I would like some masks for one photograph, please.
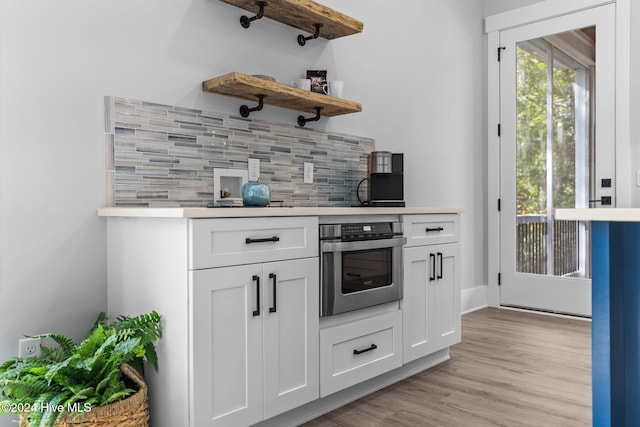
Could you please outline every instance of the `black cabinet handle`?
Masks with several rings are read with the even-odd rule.
[[[361,350],[354,349],[353,352],[354,355],[358,355],[363,353],[377,349],[377,345],[373,344],[371,344],[371,346],[365,349]]]
[[[436,280],[436,255],[432,253],[430,254],[429,254],[431,262],[431,270],[429,280],[432,281]]]
[[[256,299],[256,303],[257,309],[253,311],[253,316],[259,316],[260,314],[260,278],[257,274],[252,277],[252,280],[256,282],[256,295],[257,295]]]
[[[426,232],[437,232],[444,231],[444,228],[442,227],[438,227],[436,228],[426,228]]]
[[[276,294],[277,282],[277,278],[276,274],[272,273],[270,273],[268,278],[272,279],[273,288],[273,305],[274,306],[270,307],[269,312],[274,313],[277,311],[277,303]]]
[[[266,238],[246,238],[245,241],[246,244],[260,243],[269,242],[277,242],[280,240],[278,236],[272,236],[274,237]]]
[[[439,263],[440,271],[437,277],[437,279],[442,279],[443,277],[443,253],[438,252],[437,255],[439,259]]]

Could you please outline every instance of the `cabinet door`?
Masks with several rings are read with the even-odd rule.
[[[262,281],[262,265],[245,266],[210,269],[191,272],[190,291],[190,352],[193,361],[190,369],[192,426],[245,426],[263,420],[262,369],[262,321],[265,311],[258,303],[257,287],[259,282],[254,277]],[[254,315],[254,311],[259,309],[260,315]]]
[[[434,321],[432,323],[434,330],[433,337],[435,347],[431,350],[436,351],[458,343],[461,339],[461,311],[460,307],[461,293],[460,266],[460,244],[450,244],[431,247],[431,252],[436,254],[436,280],[431,282],[431,288],[433,304]]]
[[[264,398],[265,418],[269,418],[313,400],[319,398],[319,274],[318,258],[305,259],[264,264]]]
[[[429,354],[435,347],[433,333],[434,328],[431,324],[433,316],[433,303],[429,290],[430,284],[430,277],[435,277],[430,256],[430,246],[419,246],[404,249],[404,294],[402,302],[403,314],[403,361],[406,363]]]
[[[459,244],[440,245],[411,247],[404,250],[404,296],[402,305],[403,309],[403,356],[404,364],[459,342],[461,336],[460,287]]]

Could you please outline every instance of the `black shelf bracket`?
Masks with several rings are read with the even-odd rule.
[[[305,46],[306,42],[309,40],[318,38],[320,34],[320,28],[324,25],[320,23],[316,23],[312,25],[316,28],[314,35],[306,37],[302,34],[298,35],[297,41],[300,46]]]
[[[252,22],[256,20],[261,19],[264,15],[264,9],[265,7],[268,3],[264,1],[257,1],[256,4],[259,8],[258,14],[253,17],[250,18],[246,16],[245,15],[241,16],[240,21],[242,27],[246,29],[250,27],[251,23]]]
[[[316,111],[316,116],[308,118],[306,118],[302,115],[298,116],[297,122],[300,127],[304,127],[307,122],[312,121],[317,121],[321,118],[320,113],[323,108],[324,107],[315,107]]]
[[[249,116],[251,112],[259,111],[263,109],[264,103],[263,105],[263,101],[266,96],[266,95],[259,94],[255,96],[257,96],[259,104],[256,107],[250,108],[246,105],[242,105],[240,108],[240,115],[245,118]]]

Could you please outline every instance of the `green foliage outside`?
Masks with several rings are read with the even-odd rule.
[[[145,361],[157,370],[158,362],[154,344],[162,335],[160,327],[160,314],[153,312],[130,318],[121,316],[109,324],[104,313],[99,315],[94,325],[83,340],[78,344],[63,335],[51,333],[38,336],[53,340],[57,345],[53,347],[41,346],[41,356],[28,358],[12,358],[0,365],[0,386],[3,398],[0,412],[10,413],[9,408],[30,408],[28,420],[31,426],[53,426],[62,412],[53,408],[82,408],[104,406],[123,399],[135,392],[126,383],[120,369],[122,363],[128,363],[142,373]]]
[[[516,215],[547,214],[547,208],[547,63],[523,49],[518,48],[517,61],[517,166],[516,170],[517,182]],[[552,97],[553,125],[553,153],[552,158],[554,207],[575,207],[575,128],[574,123],[575,97],[574,93],[575,71],[555,68],[553,72]]]

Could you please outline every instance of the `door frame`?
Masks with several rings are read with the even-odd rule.
[[[490,16],[485,18],[485,32],[487,36],[487,196],[488,291],[487,300],[489,306],[496,307],[500,306],[500,288],[499,284],[500,262],[500,214],[499,210],[500,190],[500,139],[497,131],[500,118],[500,83],[499,64],[497,60],[500,31],[515,27],[561,16],[604,5],[615,3],[616,7],[615,26],[615,74],[616,78],[615,87],[616,106],[615,129],[616,136],[615,145],[616,182],[615,197],[617,207],[629,207],[631,198],[630,141],[630,0],[566,0],[562,2],[547,0],[529,6]]]

